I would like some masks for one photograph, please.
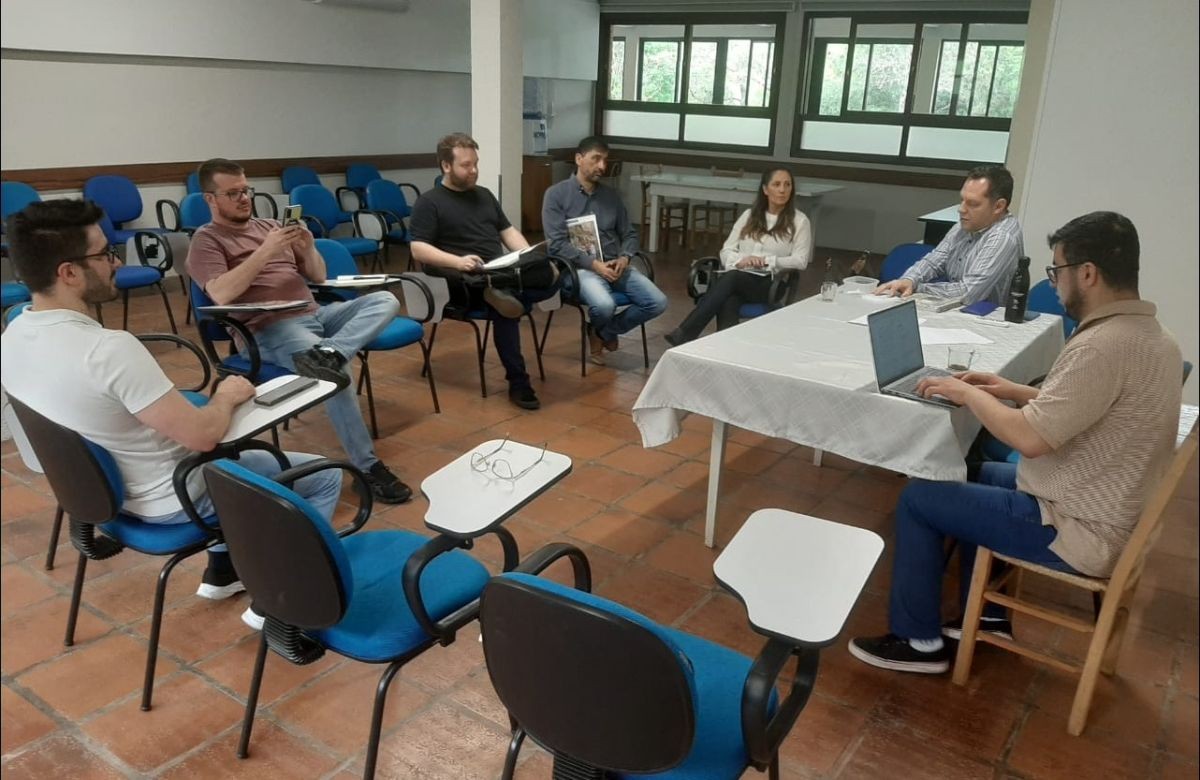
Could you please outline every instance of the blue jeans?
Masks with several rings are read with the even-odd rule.
[[[966,602],[978,544],[999,553],[1067,572],[1074,570],[1048,547],[1058,535],[1054,526],[1043,525],[1037,499],[1016,489],[1016,464],[985,463],[981,470],[978,483],[934,482],[914,479],[901,495],[895,514],[896,529],[895,554],[889,605],[889,631],[897,636],[913,639],[933,639],[941,636],[941,603],[945,537],[959,540],[961,604]],[[1004,615],[989,611],[990,616]]]
[[[327,521],[331,520],[341,492],[342,472],[337,469],[327,469],[297,480],[291,488],[298,494],[309,501],[317,512]],[[248,450],[240,454],[238,462],[247,469],[261,476],[272,478],[281,472],[278,462],[271,454],[260,450]],[[141,518],[144,522],[160,524],[177,524],[191,521],[182,509],[174,513],[158,516]],[[216,512],[207,493],[193,501],[199,516],[208,517]],[[293,467],[322,457],[305,453],[286,452],[285,456]],[[219,544],[209,548],[211,552],[226,551],[227,545]]]
[[[589,308],[589,319],[597,336],[606,341],[632,330],[663,313],[667,306],[667,298],[652,281],[632,267],[628,267],[616,281],[611,283],[590,270],[578,269],[580,288],[579,297]],[[613,295],[615,291],[628,297],[629,305],[619,311]]]
[[[312,314],[294,317],[275,322],[255,332],[255,338],[263,359],[294,371],[292,355],[319,345],[336,350],[346,361],[349,374],[349,361],[391,323],[399,311],[399,302],[391,292],[375,292],[346,302],[324,305]],[[363,419],[354,388],[352,384],[326,401],[325,407],[336,434],[351,463],[362,470],[368,470],[377,460],[370,435]]]

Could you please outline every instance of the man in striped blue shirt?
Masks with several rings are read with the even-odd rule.
[[[1001,306],[1005,305],[1010,284],[1019,258],[1023,253],[1022,229],[1016,217],[1008,211],[1013,189],[1013,177],[1003,166],[981,166],[970,171],[960,191],[959,223],[952,228],[934,250],[906,271],[899,279],[879,286],[875,294],[908,296],[917,292],[937,298],[961,300],[965,305],[986,300]]]

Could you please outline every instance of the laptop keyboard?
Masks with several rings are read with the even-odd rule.
[[[915,372],[907,377],[888,386],[888,389],[893,392],[909,394],[915,394],[918,383],[923,379],[930,377],[950,376],[949,372],[942,369],[930,367],[926,367]]]

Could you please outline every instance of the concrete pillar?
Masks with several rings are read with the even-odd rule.
[[[479,184],[495,193],[509,219],[520,229],[523,114],[523,71],[522,0],[471,0],[471,68],[472,134],[480,146]]]

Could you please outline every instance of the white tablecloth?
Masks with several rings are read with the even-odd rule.
[[[656,447],[679,436],[681,419],[688,413],[700,414],[758,433],[784,439],[913,476],[937,480],[965,480],[964,456],[981,425],[967,409],[952,410],[877,393],[867,326],[848,322],[880,307],[858,295],[842,294],[832,303],[814,297],[665,352],[633,407],[633,416],[646,447]],[[1021,383],[1045,375],[1063,346],[1063,331],[1059,317],[1043,314],[1031,322],[1000,327],[981,324],[971,314],[919,312],[923,327],[962,328],[989,339],[992,344],[977,346],[973,369],[992,372]],[[927,365],[946,366],[947,347],[925,347]]]

